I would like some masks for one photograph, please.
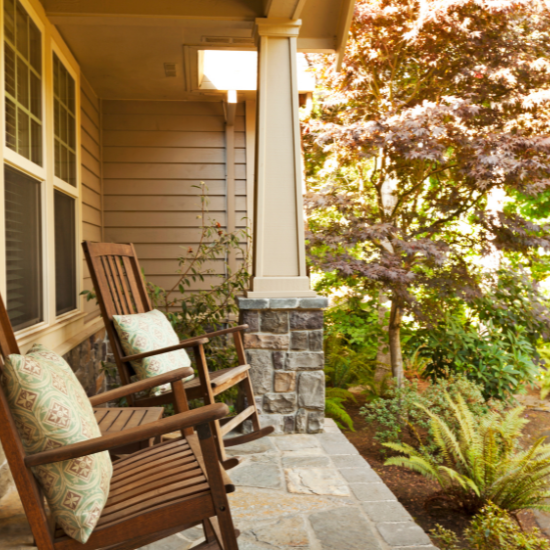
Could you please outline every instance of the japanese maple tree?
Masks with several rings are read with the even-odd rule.
[[[341,72],[334,71],[334,57],[324,55],[309,56],[320,85],[319,104],[304,125],[308,170],[308,245],[313,268],[338,276],[347,286],[364,292],[383,291],[390,300],[389,345],[393,375],[401,380],[403,367],[400,332],[403,315],[407,312],[435,319],[447,299],[474,298],[484,291],[479,258],[498,251],[523,256],[527,263],[550,248],[550,228],[526,219],[517,211],[491,209],[486,203],[495,189],[535,197],[550,187],[550,3],[540,0],[357,0],[355,14]]]

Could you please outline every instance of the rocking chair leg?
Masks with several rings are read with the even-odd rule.
[[[174,405],[177,413],[186,412],[190,410],[183,382],[181,380],[171,384],[172,391],[174,396]],[[183,437],[194,434],[193,428],[187,428],[183,430]]]
[[[217,538],[212,527],[212,525],[209,519],[202,521],[203,525],[203,528],[205,536],[206,542],[212,542],[217,540]]]
[[[213,393],[205,355],[203,346],[195,347],[194,349],[195,358],[203,395],[204,404],[206,405],[215,404],[215,398]],[[220,461],[223,462],[227,459],[223,442],[223,437],[221,433],[220,424],[218,419],[211,424],[213,435],[218,452]]]
[[[251,417],[254,432],[259,431],[261,428],[255,399],[252,384],[249,374],[248,372],[246,377],[239,385],[243,391],[249,406],[254,406],[254,412]]]
[[[210,526],[217,537],[222,539],[218,541],[222,550],[239,550],[228,501],[223,479],[221,473],[219,460],[215,442],[212,434],[210,425],[202,425],[197,428],[197,432],[201,446],[204,463],[211,490],[212,497],[216,511],[216,518],[212,518]],[[208,527],[205,532],[207,535]]]

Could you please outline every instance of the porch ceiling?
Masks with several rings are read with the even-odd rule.
[[[105,99],[180,100],[195,98],[198,92],[191,93],[184,79],[190,67],[196,72],[196,63],[191,63],[184,53],[184,45],[206,49],[220,48],[241,49],[253,49],[252,36],[255,18],[268,16],[303,19],[298,44],[300,51],[337,51],[353,0],[200,0],[93,0],[41,0],[51,21],[55,24],[81,65],[82,71],[100,97]],[[164,63],[176,63],[176,78],[164,76]],[[219,38],[226,40],[227,45],[207,41]],[[233,43],[233,39],[239,39],[240,47]]]

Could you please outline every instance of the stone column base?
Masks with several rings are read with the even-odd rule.
[[[251,377],[263,426],[273,425],[276,433],[318,433],[323,431],[325,404],[325,383],[323,341],[323,308],[328,307],[328,298],[239,298],[240,322],[249,325],[244,342],[248,362],[251,366]]]

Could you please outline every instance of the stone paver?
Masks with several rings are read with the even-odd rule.
[[[354,483],[350,485],[354,494],[361,502],[387,501],[396,501],[397,499],[386,485],[380,482],[381,483]]]
[[[282,485],[282,478],[280,469],[277,465],[261,462],[256,462],[242,465],[234,470],[230,476],[235,485],[247,486],[265,488],[280,488]]]
[[[228,472],[237,490],[229,496],[235,527],[241,531],[239,550],[436,550],[428,537],[396,499],[392,493],[331,420],[325,420],[325,433],[312,435],[300,434],[274,436],[242,445],[228,448],[228,456],[242,456],[242,464]],[[30,531],[17,494],[12,493],[0,501],[0,550],[33,550]],[[202,528],[196,527],[144,547],[140,550],[191,550],[203,540]]]
[[[415,545],[428,545],[432,543],[427,535],[416,523],[412,522],[395,523],[378,523],[377,528],[386,542],[392,546]]]
[[[321,512],[310,516],[310,520],[315,534],[320,543],[323,550],[382,550],[383,546],[376,536],[372,527],[364,515],[356,508],[339,508],[337,509]]]
[[[334,468],[290,468],[285,470],[285,475],[287,486],[287,490],[292,493],[345,496],[350,496],[350,491],[349,486]]]

